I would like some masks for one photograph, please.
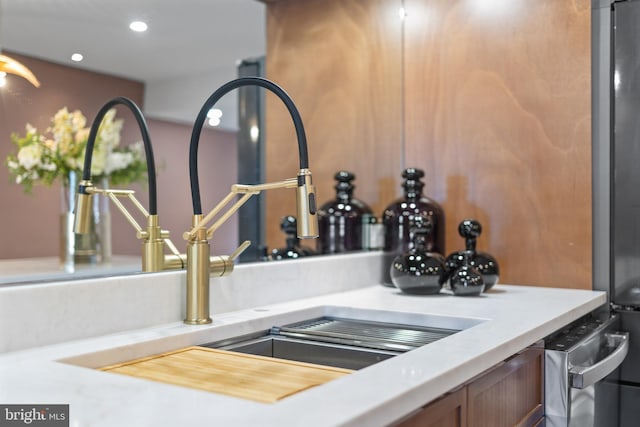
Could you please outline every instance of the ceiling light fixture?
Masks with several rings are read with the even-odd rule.
[[[71,60],[75,62],[81,62],[83,59],[83,55],[79,53],[73,53],[71,56]]]
[[[129,28],[133,31],[138,32],[142,32],[147,31],[148,27],[146,23],[142,21],[134,21],[130,23]]]
[[[25,66],[19,62],[5,55],[0,54],[0,72],[8,73],[17,75],[24,78],[36,87],[40,87],[40,83],[33,73]]]

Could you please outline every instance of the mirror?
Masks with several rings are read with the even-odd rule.
[[[46,63],[48,71],[62,66],[116,77],[142,86],[140,102],[149,125],[159,170],[158,180],[159,214],[162,228],[170,229],[174,243],[184,251],[181,233],[190,227],[191,211],[187,166],[188,142],[192,124],[204,100],[220,85],[237,77],[237,61],[265,55],[265,5],[255,0],[190,0],[160,3],[153,0],[117,0],[106,2],[95,0],[0,0],[0,49],[7,54]],[[58,231],[57,215],[48,215],[58,210],[60,191],[56,186],[34,188],[33,195],[25,196],[20,186],[14,185],[5,165],[0,170],[0,188],[4,201],[0,224],[4,250],[0,249],[0,284],[68,278],[68,274],[60,271],[55,250]],[[237,130],[237,96],[225,96],[216,107],[224,111],[219,127],[207,129],[203,134],[199,155],[201,182],[209,187],[203,195],[203,208],[211,207],[227,193],[230,185],[236,181],[237,167],[224,160],[236,156],[235,137]],[[47,87],[47,77],[38,75],[44,88],[34,89],[25,82],[10,80],[10,86],[1,89],[0,120],[1,137],[0,152],[3,161],[14,148],[9,142],[11,132],[23,133],[26,121],[44,129],[55,112],[64,105],[67,89]],[[114,254],[118,254],[116,243],[123,241],[133,242],[134,249],[109,266],[76,269],[73,277],[140,272],[140,257],[134,230],[112,205]],[[215,253],[230,253],[238,242],[233,218],[213,244]],[[118,115],[124,120],[123,141],[134,141],[140,138],[132,116],[119,110]],[[149,29],[144,33],[133,33],[127,27],[134,18],[146,21]],[[119,93],[95,95],[97,88],[86,92],[100,105]],[[134,188],[143,205],[147,205],[146,184],[134,184]],[[67,106],[71,109],[81,108],[90,123],[98,107]],[[70,55],[77,52],[83,54],[84,60],[78,64],[71,61]],[[82,82],[64,81],[70,88]],[[25,112],[40,111],[39,115],[25,116]],[[212,171],[203,178],[203,169]],[[32,260],[39,260],[35,269]]]
[[[171,121],[192,123],[203,101],[214,88],[237,76],[236,67],[238,60],[265,55],[265,5],[256,0],[187,0],[180,2],[159,2],[152,0],[115,0],[107,3],[95,0],[0,0],[1,27],[0,48],[72,67],[128,78],[145,83],[144,116]],[[237,128],[236,104],[232,96],[221,100],[220,108],[224,111],[220,128],[233,130]],[[146,21],[149,28],[143,33],[135,33],[128,28],[130,22],[136,20]],[[72,53],[80,53],[85,57],[80,63],[71,60]]]

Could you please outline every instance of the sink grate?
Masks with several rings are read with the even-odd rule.
[[[292,337],[320,341],[402,352],[411,350],[429,344],[460,331],[458,330],[428,327],[418,327],[409,325],[393,324],[328,317],[323,317],[299,323],[273,328],[271,333]]]

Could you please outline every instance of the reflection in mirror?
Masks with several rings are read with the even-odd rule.
[[[8,78],[8,84],[0,90],[0,158],[4,161],[0,173],[0,192],[3,196],[3,206],[0,210],[0,284],[139,272],[141,248],[134,229],[114,206],[110,206],[112,251],[111,263],[77,265],[73,274],[65,273],[59,266],[61,182],[57,181],[50,186],[36,184],[28,195],[10,174],[4,160],[17,149],[10,142],[13,133],[25,136],[27,123],[42,131],[49,127],[54,114],[63,107],[83,112],[89,126],[101,106],[114,96],[126,96],[141,106],[148,124],[158,167],[158,211],[162,227],[170,231],[172,239],[180,251],[186,250],[181,234],[190,228],[190,201],[188,171],[188,144],[193,121],[204,100],[220,85],[238,76],[237,64],[239,60],[265,55],[264,4],[253,0],[186,1],[157,3],[152,0],[116,0],[109,2],[94,0],[2,0],[0,49],[28,66],[43,83],[39,89],[18,78]],[[200,161],[203,204],[214,206],[237,180],[237,95],[222,98],[218,106],[223,112],[219,125],[203,131]],[[213,238],[213,253],[230,253],[237,245],[238,218],[232,218]],[[140,139],[133,116],[124,109],[117,109],[116,114],[123,122],[120,145],[126,146]],[[127,28],[131,19],[147,20],[148,30],[144,33],[134,33]],[[146,182],[130,186],[144,205],[147,198]],[[77,63],[70,60],[72,53],[82,53],[84,61]]]

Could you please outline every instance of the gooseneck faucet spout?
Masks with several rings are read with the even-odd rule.
[[[133,114],[140,130],[144,147],[147,166],[148,189],[149,195],[149,215],[157,215],[157,201],[156,178],[155,160],[146,121],[139,107],[130,99],[123,97],[117,97],[104,104],[98,112],[91,126],[86,147],[82,180],[85,182],[91,180],[91,171],[93,152],[99,129],[106,114],[113,108],[118,105],[123,105],[129,108]],[[85,187],[81,182],[79,189],[79,194],[86,194]]]
[[[222,85],[204,103],[195,121],[191,136],[189,157],[190,179],[193,208],[192,229],[183,235],[188,242],[187,251],[187,304],[185,324],[206,324],[212,322],[209,313],[209,290],[210,272],[218,272],[219,276],[230,274],[233,269],[233,260],[248,243],[247,241],[229,257],[220,257],[219,263],[210,262],[210,248],[208,240],[216,229],[250,198],[264,190],[279,188],[296,188],[296,195],[299,238],[314,238],[318,236],[315,192],[309,167],[307,144],[303,123],[297,108],[291,98],[281,87],[269,80],[258,77],[242,77]],[[254,185],[233,185],[229,194],[207,215],[203,216],[200,194],[197,157],[200,135],[209,111],[219,99],[232,90],[244,86],[258,86],[273,92],[285,105],[293,121],[297,137],[300,169],[296,177],[279,182]],[[239,194],[243,194],[241,198],[210,227],[206,228],[208,223],[229,203]]]
[[[306,135],[301,117],[298,110],[290,96],[279,86],[269,80],[258,77],[243,77],[229,82],[217,89],[204,103],[195,121],[190,143],[189,162],[191,190],[194,215],[201,215],[202,211],[198,173],[197,154],[201,132],[209,111],[219,99],[232,90],[245,86],[258,86],[270,90],[282,100],[290,114],[294,124],[298,145],[300,171],[298,175],[298,197],[302,199],[298,201],[298,206],[303,208],[302,212],[298,209],[298,238],[310,238],[317,237],[317,227],[313,228],[316,207],[315,192],[311,190],[311,175],[309,171],[309,164]]]
[[[85,233],[89,232],[91,217],[92,198],[93,194],[100,193],[106,194],[122,212],[130,223],[136,229],[138,238],[143,239],[142,271],[159,271],[176,268],[184,268],[185,256],[180,254],[169,238],[168,231],[161,230],[158,222],[155,160],[147,125],[140,108],[130,99],[123,97],[116,97],[104,104],[98,112],[91,126],[86,147],[82,180],[79,185],[76,203],[75,233]],[[134,192],[130,190],[102,189],[95,187],[91,180],[91,172],[93,152],[101,123],[108,112],[118,105],[126,106],[133,114],[140,130],[144,147],[147,166],[147,175],[149,198],[149,208],[147,212],[134,196]],[[118,197],[127,197],[147,219],[147,229],[144,231],[119,200]],[[164,244],[170,248],[172,255],[164,255]]]

